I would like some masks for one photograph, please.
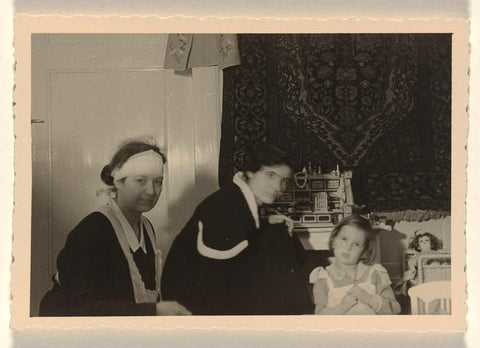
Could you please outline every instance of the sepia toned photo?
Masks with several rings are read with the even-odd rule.
[[[19,20],[19,35],[30,39],[20,45],[19,54],[27,60],[18,59],[19,81],[29,81],[32,88],[21,87],[22,102],[16,123],[22,153],[16,163],[26,168],[22,210],[31,216],[16,214],[12,292],[14,320],[21,327],[71,327],[103,324],[119,327],[145,325],[153,327],[229,325],[278,327],[274,317],[308,328],[352,328],[358,314],[369,318],[355,328],[392,330],[429,328],[456,331],[465,327],[465,232],[466,38],[464,26],[454,22],[442,28],[441,21],[410,27],[381,22],[377,29],[341,31],[335,21],[328,32],[300,25],[298,31],[242,31],[220,34],[205,29],[192,33],[160,30],[142,22],[137,33],[108,30],[54,30],[40,21],[38,31],[28,18]],[[263,316],[274,319],[266,325]]]

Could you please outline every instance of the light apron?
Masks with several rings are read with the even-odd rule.
[[[154,303],[160,300],[160,277],[162,263],[161,252],[157,245],[156,238],[152,227],[147,218],[142,215],[141,218],[141,222],[145,228],[155,254],[156,289],[154,290],[146,289],[139,270],[135,262],[125,235],[125,233],[118,218],[118,214],[122,214],[120,210],[116,204],[107,204],[98,209],[98,211],[105,215],[110,221],[114,229],[115,233],[125,257],[127,261],[132,282],[135,300],[136,304],[145,303]]]

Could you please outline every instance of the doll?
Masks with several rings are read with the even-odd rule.
[[[418,254],[411,258],[408,262],[408,270],[404,272],[403,279],[404,282],[408,282],[412,285],[418,285],[417,270],[418,256],[428,253],[433,253],[442,248],[443,246],[442,242],[439,238],[432,234],[427,232],[417,231],[414,237],[409,244],[409,248],[414,250],[418,252]]]

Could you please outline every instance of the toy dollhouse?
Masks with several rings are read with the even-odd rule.
[[[352,214],[352,206],[354,206],[353,196],[351,187],[352,171],[340,172],[339,167],[329,173],[321,173],[320,167],[318,171],[312,170],[310,164],[308,171],[305,167],[302,171],[295,173],[292,181],[289,186],[278,200],[272,207],[278,212],[289,216],[294,222],[294,231],[306,249],[315,250],[323,250],[328,249],[328,237],[334,225],[343,218]]]

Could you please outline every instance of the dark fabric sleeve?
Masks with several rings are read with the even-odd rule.
[[[220,200],[214,204],[206,204],[199,208],[197,216],[197,220],[201,221],[203,225],[203,241],[206,246],[212,249],[220,251],[228,251],[237,246],[241,243],[247,240],[246,224],[242,221],[242,217],[241,213],[235,210],[226,202],[223,205],[221,200]]]
[[[46,297],[43,302],[43,314],[55,312],[59,315],[70,316],[118,316],[141,315],[156,315],[156,303],[142,304],[135,304],[132,286],[127,262],[122,252],[111,223],[102,213],[92,213],[79,223],[69,235],[64,248],[60,253],[57,259],[57,266],[59,273],[60,286],[55,287]],[[55,310],[45,309],[45,302],[62,307]],[[57,302],[54,298],[61,299]]]
[[[223,218],[217,218],[202,214],[197,211],[174,241],[165,262],[162,277],[162,299],[167,300],[175,300],[182,304],[195,315],[214,315],[233,314],[232,304],[231,279],[235,275],[239,262],[244,259],[248,249],[242,251],[237,255],[230,258],[222,259],[201,255],[197,247],[198,221],[202,221],[204,225],[204,243],[208,248],[223,251],[238,244],[238,240],[227,236],[237,235],[241,234],[241,227],[234,223],[239,220],[231,220],[230,227]],[[221,234],[223,230],[225,237]]]

